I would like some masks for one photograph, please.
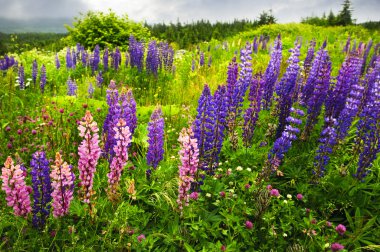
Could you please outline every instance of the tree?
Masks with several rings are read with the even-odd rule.
[[[274,24],[276,23],[276,19],[273,15],[272,10],[268,10],[270,11],[264,11],[259,15],[259,19],[257,23],[259,25]]]
[[[332,26],[334,26],[336,23],[336,18],[333,12],[331,11],[333,10],[330,10],[327,20],[327,25]]]
[[[351,4],[350,0],[344,0],[344,3],[342,4],[343,8],[342,9],[339,13],[337,17],[337,25],[348,26],[346,25],[351,25],[353,24],[352,17],[352,13]]]
[[[140,23],[136,23],[128,19],[127,15],[120,17],[110,10],[108,13],[90,11],[85,14],[75,18],[75,22],[73,24],[73,28],[66,24],[65,26],[69,33],[70,38],[74,44],[79,43],[88,48],[93,48],[98,44],[101,48],[108,47],[124,46],[128,44],[130,35],[132,35],[138,40],[143,40],[147,41],[151,37],[149,29],[145,27]]]

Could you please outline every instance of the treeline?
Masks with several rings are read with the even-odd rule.
[[[180,22],[167,24],[163,23],[155,24],[151,25],[145,24],[150,30],[153,37],[164,40],[177,43],[180,48],[187,48],[192,45],[205,41],[209,41],[213,39],[221,40],[232,36],[244,31],[250,30],[262,25],[276,23],[276,19],[273,15],[271,11],[263,11],[260,15],[258,19],[253,21],[245,19],[241,20],[236,19],[232,22],[220,22],[212,23],[207,20],[202,20],[195,22],[183,24]]]
[[[6,34],[0,32],[0,55],[4,55],[6,53],[13,52],[17,53],[35,48],[53,51],[58,51],[65,47],[65,43],[61,39],[67,36],[67,34],[55,33],[26,33]]]

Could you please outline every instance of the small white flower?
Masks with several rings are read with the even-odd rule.
[[[329,242],[328,244],[327,242],[324,246],[324,248],[329,248],[330,246]]]
[[[283,233],[283,237],[287,237],[288,235],[285,233]]]
[[[217,180],[218,178],[217,177],[213,177],[213,180]]]
[[[234,189],[229,189],[230,194],[231,193],[234,193]]]
[[[286,200],[282,201],[286,204],[289,202]]]
[[[222,162],[219,162],[219,166],[223,165],[222,164]]]
[[[210,198],[211,196],[211,194],[210,193],[206,193],[206,197]]]
[[[244,169],[240,166],[239,166],[235,169],[238,171],[242,171]]]
[[[287,193],[287,198],[290,199],[292,199],[292,195],[288,194]]]
[[[229,184],[230,186],[234,185],[234,182],[230,181]]]
[[[224,170],[222,168],[218,168],[217,171],[222,172]]]
[[[250,168],[245,169],[249,172],[253,171],[250,169],[252,168]]]
[[[246,202],[243,202],[244,205],[246,205]]]
[[[171,156],[171,159],[176,159],[176,157],[175,156]]]
[[[226,160],[225,163],[228,163],[228,160]]]

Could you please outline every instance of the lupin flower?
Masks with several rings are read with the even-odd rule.
[[[89,84],[88,90],[89,98],[92,98],[93,97],[94,89],[94,88],[91,82]]]
[[[363,56],[362,65],[361,72],[361,76],[365,72],[366,64],[369,53],[373,43],[371,39],[366,46],[365,49]]]
[[[174,51],[173,49],[168,43],[164,42],[160,42],[159,45],[160,64],[160,68],[162,65],[166,71],[170,71],[173,67],[174,55]]]
[[[113,68],[117,71],[118,70],[121,63],[121,53],[118,47],[114,50],[116,51],[111,55],[113,56],[112,59],[112,64]]]
[[[72,170],[72,166],[63,161],[61,156],[59,152],[56,152],[55,164],[51,166],[52,170],[50,176],[52,181],[51,186],[54,189],[51,195],[53,199],[52,205],[53,207],[53,217],[57,218],[68,214],[70,205],[73,198],[74,184],[75,176]]]
[[[306,57],[305,56],[304,65],[305,72],[309,73],[311,66],[312,68],[312,61],[313,63],[315,49],[316,43],[314,39],[312,41],[311,39],[309,46]],[[306,76],[308,75],[307,73]]]
[[[32,191],[31,187],[27,186],[25,182],[25,175],[20,165],[15,165],[10,155],[6,160],[2,169],[1,182],[2,180],[2,190],[5,191],[7,204],[8,206],[13,207],[14,213],[17,216],[27,217],[27,216],[31,211],[30,192]]]
[[[274,90],[275,84],[280,73],[280,68],[282,57],[282,46],[281,37],[279,34],[278,36],[274,43],[274,48],[272,52],[270,61],[266,70],[264,76],[265,83],[263,93],[263,109],[269,110],[270,107],[272,102],[272,98]],[[263,42],[263,48],[264,46],[264,41],[266,41],[265,39]]]
[[[350,48],[351,40],[350,35],[347,39],[346,43],[343,49],[343,52],[348,54],[350,52]]]
[[[359,156],[359,159],[357,171],[354,176],[359,180],[363,181],[370,171],[373,162],[376,158],[380,150],[380,83],[380,71],[378,71],[376,75],[377,76],[369,93],[367,101],[362,113],[360,113],[359,118],[360,118],[357,129],[357,134],[359,139],[359,146],[361,146],[361,152]],[[380,60],[379,59],[376,64],[380,64]]]
[[[41,68],[40,75],[40,87],[41,93],[44,93],[44,91],[46,83],[46,68],[44,64],[43,64]]]
[[[131,67],[137,67],[138,71],[141,72],[143,67],[144,51],[144,45],[140,42],[136,41],[136,40],[132,34],[129,39],[129,45],[128,52],[130,56],[130,59]]]
[[[372,65],[369,65],[369,67],[367,71],[367,73],[363,81],[364,91],[362,97],[362,101],[359,110],[359,114],[362,112],[364,107],[366,103],[369,99],[369,94],[371,91],[373,87],[378,74],[380,73],[380,55],[378,56],[376,56],[374,61]]]
[[[72,68],[75,69],[76,68],[77,60],[75,49],[73,49],[72,52],[72,61],[73,65],[72,63]]]
[[[109,160],[111,160],[114,153],[113,151],[113,147],[116,143],[115,144],[114,136],[115,132],[113,130],[120,117],[120,116],[119,94],[114,81],[112,79],[107,90],[107,103],[109,107],[108,109],[108,113],[104,122],[103,127],[103,132],[102,132],[105,144],[104,147],[104,151],[106,155],[108,155]]]
[[[108,71],[108,48],[105,48],[103,54],[103,69],[105,72]]]
[[[195,70],[195,59],[192,59],[191,69],[193,73]]]
[[[275,171],[278,175],[282,176],[282,172],[278,170],[278,169],[282,162],[284,158],[286,153],[288,152],[292,145],[293,141],[295,141],[300,131],[297,127],[302,124],[302,120],[298,118],[304,116],[304,112],[302,110],[298,109],[291,108],[290,111],[295,116],[289,116],[286,120],[288,124],[287,125],[282,133],[281,137],[276,140],[272,148],[268,154],[268,159],[265,164],[259,176],[260,180],[264,179],[268,179],[271,173]]]
[[[73,67],[73,62],[71,52],[69,47],[67,48],[66,57],[66,68],[68,69],[72,69]]]
[[[50,206],[52,189],[51,185],[50,174],[49,176],[50,170],[49,163],[44,152],[37,152],[32,155],[32,159],[30,163],[31,169],[32,183],[34,203],[32,208],[33,218],[32,217],[33,226],[37,228],[43,228],[50,213],[51,204]]]
[[[108,192],[107,190],[108,195],[111,200],[116,200],[118,197],[118,189],[121,175],[122,171],[128,160],[128,146],[131,140],[131,134],[128,127],[124,119],[120,119],[116,125],[113,129],[115,133],[114,137],[117,144],[113,147],[114,153],[110,166],[110,171],[107,175],[108,179]]]
[[[92,69],[92,73],[93,73],[98,70],[100,61],[100,50],[99,45],[96,45],[93,52],[93,56],[91,68]]]
[[[331,63],[327,50],[324,50],[326,41],[322,47],[317,54],[317,56],[313,63],[313,67],[309,76],[308,83],[314,87],[310,97],[307,101],[307,109],[308,115],[306,125],[301,138],[305,140],[308,137],[317,121],[319,115],[321,111],[322,106],[326,98],[328,90],[330,85]]]
[[[258,52],[259,40],[258,42],[257,37],[256,35],[254,38],[254,39],[252,47],[253,47],[253,51],[256,55]]]
[[[323,129],[319,140],[320,144],[316,153],[313,171],[312,172],[314,176],[314,180],[318,180],[319,178],[324,176],[326,171],[326,167],[330,159],[329,155],[333,152],[333,148],[336,144],[337,138],[336,127],[337,123],[336,119],[328,116],[325,120],[325,128]]]
[[[59,54],[56,54],[55,59],[55,63],[56,69],[59,69],[61,65],[60,62],[58,55]]]
[[[286,125],[286,119],[290,114],[290,108],[292,107],[293,99],[293,95],[295,88],[300,67],[299,66],[299,60],[300,50],[301,44],[296,41],[294,47],[294,48],[290,50],[291,54],[287,62],[289,64],[284,75],[283,76],[280,81],[276,88],[276,92],[279,97],[277,105],[277,110],[279,114],[279,120],[277,129],[276,138],[280,137]]]
[[[126,122],[127,126],[128,126],[132,136],[137,126],[136,104],[136,103],[131,89],[126,90],[128,89],[123,88],[120,95],[119,99],[120,105],[121,103],[120,110],[120,118],[123,118]]]
[[[155,76],[157,76],[158,72],[158,69],[160,62],[158,50],[155,39],[148,44],[148,49],[146,61],[146,65],[147,71]]]
[[[20,90],[26,89],[25,88],[25,81],[24,83],[25,78],[24,73],[24,69],[23,65],[20,65],[18,70],[18,74],[19,80],[18,78],[19,86]]]
[[[104,80],[102,76],[102,72],[100,71],[99,71],[96,77],[96,83],[97,87],[102,88],[103,80]]]
[[[181,163],[179,167],[179,187],[178,192],[179,192],[177,201],[182,216],[183,207],[188,205],[189,199],[189,192],[193,181],[197,172],[199,159],[198,160],[199,154],[197,140],[194,136],[192,129],[190,127],[189,129],[183,128],[180,133],[178,141],[180,142],[181,148],[179,152]]]
[[[164,120],[162,114],[161,108],[156,108],[153,112],[151,116],[150,121],[148,124],[148,139],[147,141],[149,144],[148,150],[146,158],[147,158],[147,164],[151,166],[155,169],[157,168],[159,162],[163,159],[164,149]]]
[[[36,84],[38,69],[38,65],[36,60],[33,61],[32,70],[32,80],[35,87]]]
[[[76,92],[78,88],[75,81],[72,81],[70,77],[67,82],[67,87],[68,85],[67,90],[68,90],[67,93],[68,96],[75,96],[77,95]]]
[[[91,197],[94,193],[92,187],[93,189],[93,180],[94,174],[96,170],[96,166],[101,153],[99,146],[99,137],[98,132],[99,130],[96,122],[94,121],[90,111],[86,111],[86,113],[79,126],[78,127],[79,132],[79,136],[83,138],[81,143],[78,148],[79,162],[78,161],[79,178],[81,182],[79,183],[80,189],[80,196],[84,203],[90,204]]]
[[[329,90],[325,105],[326,109],[325,117],[331,117],[338,118],[344,107],[348,96],[350,91],[359,81],[362,64],[362,60],[358,52],[351,52],[346,58],[342,65],[341,69],[339,70],[339,74],[337,78],[337,82],[334,88]]]
[[[204,66],[205,62],[204,56],[204,52],[201,51],[200,54],[200,59],[199,63],[200,67]]]
[[[243,142],[245,147],[249,147],[252,145],[252,141],[256,124],[259,114],[261,107],[262,87],[263,89],[264,81],[260,75],[256,75],[252,80],[250,87],[250,90],[248,98],[250,102],[249,106],[245,112],[244,117],[244,123],[242,137],[243,135]]]

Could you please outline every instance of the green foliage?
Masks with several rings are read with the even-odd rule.
[[[94,48],[97,44],[102,48],[109,47],[113,48],[117,46],[121,46],[123,47],[127,46],[130,35],[134,35],[137,40],[143,40],[147,41],[150,37],[150,31],[140,23],[136,23],[128,18],[126,15],[122,17],[117,16],[114,12],[110,11],[107,13],[90,11],[85,14],[83,14],[79,17],[76,17],[72,27],[66,25],[72,44],[79,43],[88,48]]]

